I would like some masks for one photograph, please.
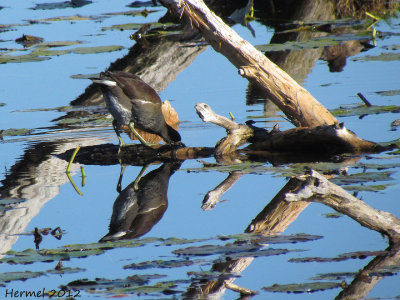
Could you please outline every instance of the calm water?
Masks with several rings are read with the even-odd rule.
[[[118,195],[116,189],[121,165],[73,164],[71,176],[84,196],[78,195],[65,174],[67,163],[56,155],[80,145],[84,146],[118,142],[108,119],[97,122],[76,121],[70,126],[61,125],[67,111],[56,108],[70,105],[90,84],[90,80],[71,78],[81,74],[88,76],[105,70],[112,62],[127,55],[134,42],[128,38],[133,30],[101,30],[106,27],[120,24],[157,22],[167,11],[161,6],[146,8],[154,11],[147,16],[109,15],[104,14],[145,8],[128,8],[129,1],[96,2],[77,8],[32,9],[41,1],[1,1],[0,24],[13,26],[0,30],[0,45],[5,55],[28,55],[32,50],[14,42],[24,34],[42,37],[44,42],[79,41],[84,43],[50,50],[116,45],[124,47],[118,51],[87,54],[63,54],[43,61],[1,64],[0,82],[0,129],[29,129],[31,134],[5,135],[0,147],[1,188],[0,235],[0,253],[35,249],[31,232],[36,228],[60,228],[65,232],[59,240],[49,234],[44,237],[39,249],[56,249],[65,245],[95,243],[107,234],[114,202]],[[85,269],[75,273],[46,274],[58,261],[23,264],[0,263],[0,273],[23,271],[44,272],[40,277],[1,284],[6,279],[0,278],[0,297],[5,298],[7,289],[21,290],[56,289],[78,279],[123,279],[136,274],[161,274],[163,278],[150,280],[148,286],[161,281],[172,281],[175,291],[184,292],[190,287],[192,277],[188,272],[209,271],[215,261],[225,260],[225,255],[191,256],[191,260],[202,260],[189,266],[162,268],[158,265],[142,270],[123,269],[124,265],[157,260],[169,261],[183,258],[172,252],[177,249],[210,244],[223,245],[234,240],[224,241],[215,237],[242,234],[250,223],[288,181],[293,165],[273,166],[269,163],[247,163],[248,167],[232,188],[221,196],[221,201],[213,210],[201,210],[203,198],[229,175],[227,171],[202,166],[215,163],[214,157],[196,160],[185,160],[169,179],[168,208],[160,219],[144,237],[189,239],[184,243],[170,246],[158,241],[133,248],[116,247],[101,254],[63,261],[64,267]],[[313,203],[303,210],[282,234],[289,235],[303,233],[323,238],[303,243],[266,244],[264,248],[294,250],[283,255],[257,257],[239,273],[234,284],[260,292],[254,299],[331,299],[340,293],[340,288],[305,294],[270,293],[261,289],[277,284],[320,282],[312,278],[320,274],[354,272],[364,268],[375,256],[325,263],[293,263],[289,259],[309,257],[335,257],[352,251],[378,251],[388,248],[388,241],[378,233],[365,228],[346,216],[330,219],[327,214],[335,212],[328,207]],[[255,97],[253,105],[247,105],[248,82],[239,76],[229,61],[211,48],[204,47],[159,91],[162,100],[169,100],[179,115],[181,136],[187,146],[212,146],[225,135],[224,130],[202,122],[195,113],[194,106],[196,102],[207,102],[217,113],[228,116],[230,111],[239,124],[253,118],[258,126],[269,129],[277,122],[282,130],[293,127],[277,111],[266,112],[263,99]],[[374,26],[379,32],[392,33],[377,37],[376,47],[349,57],[342,72],[330,72],[326,61],[316,60],[302,83],[322,104],[331,109],[362,104],[356,93],[361,92],[374,106],[399,106],[399,70],[400,20],[394,16],[387,21],[380,21]],[[347,166],[349,175],[367,172],[388,173],[388,177],[370,176],[364,181],[359,179],[352,183],[359,191],[357,196],[373,207],[400,216],[399,195],[400,190],[399,155],[387,152],[377,155],[365,155]],[[399,130],[391,130],[391,123],[400,117],[399,112],[338,118],[361,137],[378,143],[399,139]],[[259,21],[252,21],[255,37],[247,27],[237,24],[232,27],[253,45],[269,44],[275,30]],[[385,277],[373,288],[368,297],[390,299],[400,295],[399,277],[395,272],[400,265],[395,265],[394,275]],[[141,166],[127,166],[121,186],[126,188],[140,172]],[[54,21],[42,19],[77,15],[91,17],[83,20]],[[236,299],[240,295],[227,289],[218,296],[224,299]],[[155,291],[144,298],[180,297]],[[83,298],[110,296],[104,291],[96,295],[82,291]],[[309,165],[321,169],[340,169],[340,165]],[[85,183],[82,187],[80,165],[85,169]],[[97,105],[88,111],[105,114]],[[380,58],[382,53],[389,53],[393,58],[389,60]],[[146,172],[155,171],[162,165],[151,165]],[[340,283],[343,279],[325,278],[325,281]],[[343,278],[348,284],[352,281],[353,274]],[[373,185],[381,185],[366,191],[361,189]],[[238,165],[229,170],[241,170],[243,166]],[[30,25],[29,20],[44,20]],[[196,242],[191,239],[207,239]]]

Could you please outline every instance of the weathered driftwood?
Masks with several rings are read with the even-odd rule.
[[[392,243],[396,243],[400,241],[400,220],[390,213],[375,209],[369,206],[364,202],[356,198],[340,187],[330,182],[316,171],[311,170],[309,174],[295,177],[298,181],[302,183],[301,188],[295,190],[291,193],[286,194],[286,201],[310,201],[322,203],[352,218],[363,226],[381,233],[389,237]]]
[[[335,299],[340,300],[361,299],[365,299],[366,297],[378,282],[386,276],[391,275],[397,272],[398,267],[400,264],[400,244],[397,243],[392,245],[386,250],[387,254],[382,256],[377,256],[365,267],[356,275],[351,283],[343,289]]]
[[[225,56],[239,69],[239,73],[258,86],[262,87],[266,92],[268,96],[286,115],[296,126],[312,127],[326,124],[330,125],[338,123],[335,117],[308,92],[286,73],[269,60],[249,43],[243,39],[232,29],[228,26],[217,16],[200,0],[188,0],[184,1],[176,0],[161,0],[160,2],[177,15],[187,17],[193,26],[198,29],[206,40],[216,51],[220,52]]]
[[[277,152],[287,152],[298,153],[302,152],[315,153],[325,153],[334,154],[348,152],[372,152],[385,150],[385,148],[376,144],[359,138],[352,132],[346,129],[343,124],[326,125],[314,127],[300,127],[281,132],[277,129],[270,132],[252,125],[240,125],[231,120],[215,113],[210,106],[204,103],[198,103],[195,107],[200,118],[205,122],[210,122],[225,128],[227,132],[227,136],[217,143],[214,155],[219,156],[226,155],[236,151],[238,147],[242,146],[246,143],[251,142],[252,144],[243,149],[241,152],[258,154],[262,151]]]
[[[185,1],[175,0],[161,0],[160,2],[178,16],[187,18],[192,25],[200,31],[205,39],[216,51],[220,52],[225,56],[239,69],[239,73],[251,82],[265,91],[266,95],[276,104],[297,127],[306,127],[310,128],[320,126],[325,129],[330,130],[327,125],[337,126],[338,122],[336,118],[309,93],[286,73],[269,60],[263,54],[242,38],[211,11],[207,7],[201,0],[189,0]],[[336,132],[335,139],[343,139],[344,148],[338,150],[338,152],[370,152],[377,151],[376,144],[372,142],[362,140],[353,133],[342,127],[340,132]],[[251,134],[246,126],[237,128],[230,127],[226,130],[238,132],[239,128],[244,136],[236,135],[228,135],[227,139],[223,141],[221,145],[217,145],[216,156],[227,154],[236,150],[237,146],[244,144]],[[319,145],[320,141],[316,140],[311,146]],[[331,145],[327,145],[326,149],[331,149]],[[315,132],[306,132],[311,134]],[[323,142],[327,143],[325,138]]]
[[[273,199],[255,218],[248,226],[244,232],[251,233],[269,235],[275,235],[284,232],[286,229],[310,203],[306,201],[288,202],[284,200],[286,194],[295,189],[300,188],[302,183],[292,178],[278,193]],[[200,285],[191,285],[185,295],[189,299],[197,299],[196,296],[200,295],[203,297],[206,295],[216,299],[224,292],[226,288],[230,286],[235,279],[235,277],[232,278],[208,281]],[[218,261],[214,263],[211,270],[219,272],[223,274],[233,274],[237,275],[243,272],[253,261],[255,257],[245,257],[245,258],[223,261]],[[232,186],[228,184],[230,188]]]
[[[203,201],[201,208],[204,210],[209,210],[215,207],[215,206],[219,201],[220,203],[220,197],[232,187],[241,177],[244,173],[240,171],[232,171],[234,172],[230,172],[228,177],[215,188],[207,193],[204,198]]]
[[[363,299],[369,292],[383,277],[391,268],[399,265],[399,254],[400,220],[388,213],[376,210],[357,199],[316,172],[311,172],[311,175],[307,175],[291,178],[288,182],[246,228],[245,232],[260,234],[279,234],[285,231],[286,229],[312,201],[323,203],[351,217],[364,226],[382,233],[390,237],[391,245],[384,256],[379,256],[372,260],[335,299]],[[220,296],[227,287],[231,286],[234,278],[209,281],[199,286],[190,286],[185,296],[192,297],[196,295]],[[215,262],[211,269],[225,274],[230,273],[239,274],[253,262],[253,257],[231,260]]]

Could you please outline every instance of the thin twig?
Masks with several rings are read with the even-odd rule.
[[[357,93],[357,96],[364,102],[367,107],[371,107],[372,106],[370,102],[364,97],[362,93]]]

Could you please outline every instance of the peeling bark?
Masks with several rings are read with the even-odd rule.
[[[296,180],[302,183],[301,187],[295,190],[291,193],[286,194],[286,201],[309,201],[322,203],[350,217],[356,221],[361,225],[368,228],[381,233],[389,237],[391,242],[395,243],[400,241],[400,220],[390,213],[378,210],[371,207],[361,200],[356,198],[340,187],[330,182],[324,177],[317,172],[312,170],[309,174],[296,177]]]
[[[184,16],[188,19],[192,26],[198,29],[206,40],[216,51],[221,53],[225,56],[239,69],[239,73],[251,82],[264,89],[268,96],[286,115],[295,126],[301,126],[310,127],[322,125],[331,125],[338,122],[334,116],[309,93],[294,80],[289,75],[279,68],[249,43],[241,38],[237,33],[224,23],[221,19],[208,9],[202,1],[196,0],[178,1],[180,0],[161,0],[160,2],[178,16]]]

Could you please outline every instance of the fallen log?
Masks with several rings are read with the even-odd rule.
[[[188,0],[184,1],[176,0],[161,0],[159,1],[176,15],[187,18],[186,20],[194,27],[198,29],[209,44],[218,52],[222,53],[234,65],[239,69],[239,73],[250,81],[263,89],[269,98],[281,109],[294,125],[299,126],[311,127],[322,125],[331,125],[338,122],[334,116],[323,106],[305,89],[301,86],[285,72],[278,67],[249,43],[243,39],[220,18],[210,11],[206,5],[200,0]]]
[[[271,131],[256,127],[251,124],[239,124],[215,113],[208,104],[203,103],[199,103],[195,106],[198,116],[205,122],[210,122],[226,129],[227,133],[227,137],[223,138],[216,144],[214,155],[218,157],[231,154],[237,150],[237,148],[247,143],[253,143],[239,151],[242,153],[259,155],[266,151],[270,152],[289,153],[310,153],[337,154],[349,152],[353,153],[378,152],[393,148],[393,146],[383,146],[360,138],[352,132],[344,127],[343,123],[330,125],[323,125],[315,127],[300,127],[280,132],[277,128]]]
[[[398,243],[400,240],[400,220],[390,213],[378,210],[371,207],[361,200],[356,198],[340,187],[330,182],[316,171],[311,170],[308,174],[294,177],[301,185],[301,187],[286,194],[285,201],[303,201],[318,202],[326,205],[350,217],[363,226],[381,233],[389,237],[391,243]]]
[[[385,150],[373,142],[363,140],[339,123],[337,119],[306,90],[293,79],[229,27],[200,0],[160,0],[171,12],[183,19],[201,32],[206,41],[218,52],[222,53],[234,65],[238,68],[240,74],[264,91],[267,97],[272,100],[298,129],[291,133],[299,137],[296,141],[305,141],[301,149],[311,150],[332,149],[332,143],[335,147],[333,152],[377,152]],[[227,124],[226,120],[222,120],[228,132],[228,137],[216,146],[215,156],[226,155],[235,151],[240,146],[247,142],[259,143],[246,149],[254,151],[265,150],[273,145],[268,142],[261,142],[257,139],[253,139],[255,131],[247,126]],[[285,133],[281,138],[275,150],[280,150],[284,147],[296,151],[289,139],[285,138],[290,136]],[[229,132],[241,133],[230,136]],[[222,127],[219,119],[215,123]],[[314,134],[318,134],[319,141]],[[274,141],[279,139],[276,135]]]

